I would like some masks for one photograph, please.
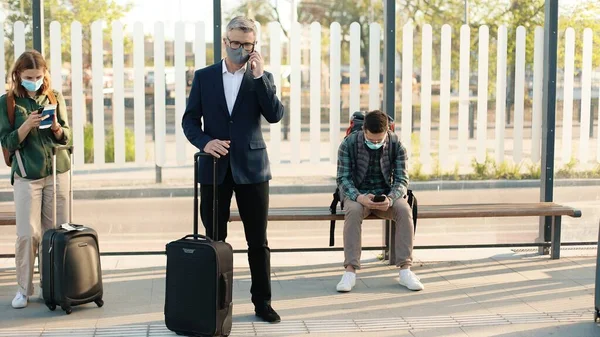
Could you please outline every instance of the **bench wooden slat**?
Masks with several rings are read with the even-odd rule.
[[[14,225],[16,224],[16,220],[15,213],[13,212],[0,212],[0,226],[9,226]]]
[[[580,217],[581,213],[579,210],[566,206],[553,203],[504,203],[500,204],[466,204],[444,205],[419,205],[419,219],[450,218],[489,217],[509,217],[532,216],[561,216]],[[289,207],[285,208],[271,208],[269,211],[269,221],[313,221],[320,220],[324,221],[335,220],[343,220],[344,216],[344,211],[338,208],[337,214],[332,215],[327,207]],[[0,226],[6,226],[15,225],[15,216],[14,212],[0,212]],[[241,221],[238,211],[231,211],[230,221]],[[376,215],[371,215],[366,219],[379,219]]]
[[[562,216],[581,217],[581,212],[574,208],[553,203],[504,203],[502,204],[477,204],[443,205],[419,205],[418,214],[419,219],[450,218],[489,217],[509,217],[532,216]],[[269,221],[289,221],[340,220],[344,218],[344,214],[342,210],[338,208],[337,214],[332,215],[327,207],[292,207],[288,208],[271,208],[269,211]],[[230,221],[240,221],[239,213],[236,211],[231,212]],[[377,219],[379,218],[371,214],[367,219]]]

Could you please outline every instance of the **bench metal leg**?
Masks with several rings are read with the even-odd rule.
[[[382,252],[382,260],[389,260],[390,248],[390,241],[389,237],[390,233],[390,226],[389,221],[383,219],[382,224],[382,244],[385,248]]]
[[[396,240],[395,236],[396,232],[396,223],[393,221],[389,220],[385,221],[388,223],[389,229],[389,265],[395,265],[396,263],[396,250],[395,248],[396,244]]]
[[[551,230],[551,245],[550,249],[551,253],[551,259],[560,259],[561,233],[561,216],[554,216],[553,218]]]
[[[541,216],[539,223],[539,235],[536,242],[541,243],[547,243],[552,241],[551,234],[551,229],[554,216]],[[541,246],[537,249],[540,255],[550,255],[550,247],[545,246]]]

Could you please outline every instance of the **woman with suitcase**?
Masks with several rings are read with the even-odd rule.
[[[43,232],[53,226],[53,194],[52,153],[54,146],[67,144],[71,138],[65,101],[61,93],[51,89],[50,76],[46,62],[38,51],[26,51],[16,61],[10,73],[9,89],[6,95],[0,96],[0,141],[2,145],[6,162],[11,168],[11,182],[14,190],[17,236],[15,258],[18,289],[12,304],[13,308],[23,308],[27,306],[29,297],[34,293],[33,281],[34,265]],[[70,163],[69,154],[61,150],[56,159],[57,205],[56,223],[65,223],[68,219],[68,190]],[[53,115],[51,110],[51,105],[55,105]],[[42,122],[50,117],[52,122]]]

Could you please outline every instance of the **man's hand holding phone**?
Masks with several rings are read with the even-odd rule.
[[[390,206],[388,198],[384,195],[380,195],[376,196],[372,194],[363,194],[358,196],[357,200],[360,204],[369,209],[379,210],[383,211],[387,211]]]
[[[264,71],[264,61],[262,57],[259,52],[255,50],[251,53],[250,54],[249,62],[254,78],[257,78],[263,75]]]
[[[373,205],[374,203],[373,209],[375,209],[379,210],[386,211],[389,209],[390,205],[390,200],[384,195],[378,195],[373,197]]]
[[[386,197],[385,195],[378,195],[373,197],[373,201],[377,203],[382,202],[388,199]]]

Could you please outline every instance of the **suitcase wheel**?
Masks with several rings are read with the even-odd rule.
[[[104,305],[104,301],[101,299],[99,299],[95,301],[95,303],[98,307],[102,307]]]
[[[68,316],[69,315],[72,313],[72,308],[70,307],[62,307],[61,305],[61,307],[65,312]]]
[[[46,302],[46,306],[50,309],[48,310],[54,311],[56,309],[56,305],[52,303],[48,302]]]

